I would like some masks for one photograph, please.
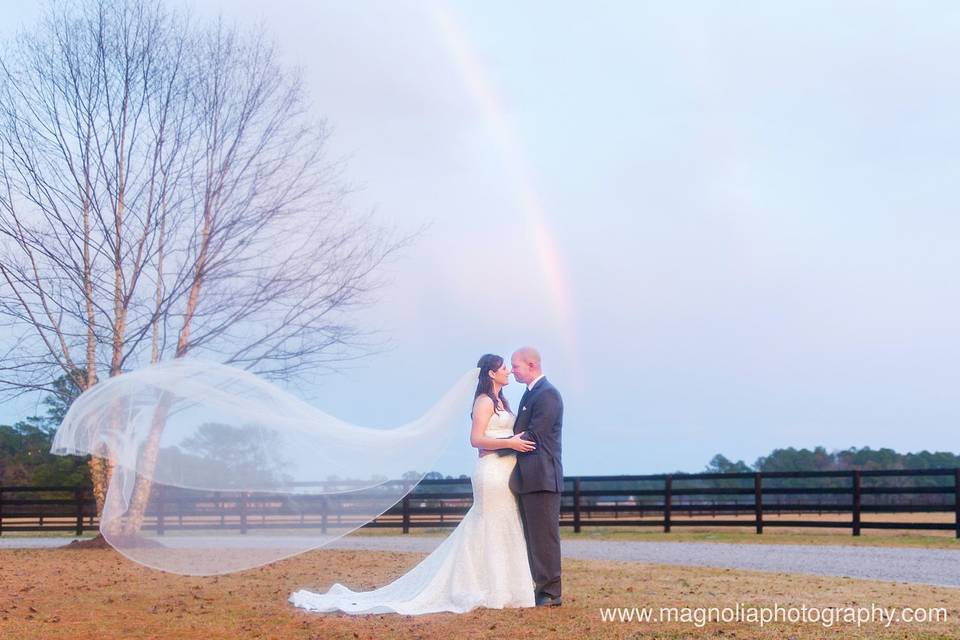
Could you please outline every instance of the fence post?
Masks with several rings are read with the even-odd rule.
[[[157,532],[158,536],[163,536],[165,531],[164,514],[164,505],[165,497],[162,489],[162,485],[154,484],[152,486],[152,490],[157,492],[155,496],[157,513],[156,517],[157,521]]]
[[[578,476],[574,481],[573,511],[574,527],[574,533],[580,533],[581,529],[581,480]]]
[[[860,536],[861,520],[861,470],[853,470],[853,495],[852,536]]]
[[[0,484],[0,535],[2,535],[3,529],[3,488]],[[960,531],[960,529],[957,530]]]
[[[954,469],[955,489],[955,534],[956,538],[960,539],[960,467]]]
[[[404,496],[402,503],[402,534],[408,534],[410,530],[410,513],[409,494]]]
[[[756,534],[763,534],[763,516],[762,493],[762,476],[761,472],[756,472],[754,478],[755,504],[755,518]]]
[[[321,498],[321,532],[323,535],[327,535],[328,523],[328,514],[329,508],[328,499],[326,495],[322,495]],[[301,513],[301,519],[303,514]]]
[[[77,504],[76,527],[76,536],[80,537],[83,533],[83,509],[84,503],[83,503],[85,487],[81,486],[76,488],[75,493],[75,497]]]
[[[671,518],[672,496],[672,474],[668,474],[665,479],[664,511],[664,532],[668,534],[671,530]]]
[[[240,534],[246,534],[247,530],[247,507],[246,500],[247,492],[240,492],[239,502],[240,520]]]

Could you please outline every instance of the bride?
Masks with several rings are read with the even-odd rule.
[[[341,611],[352,614],[397,613],[410,615],[446,611],[461,613],[476,608],[531,607],[535,605],[534,587],[516,497],[509,488],[509,479],[517,460],[514,455],[494,455],[494,449],[511,449],[518,452],[533,451],[535,444],[512,433],[515,418],[501,389],[509,383],[509,371],[503,357],[487,353],[478,362],[479,376],[472,413],[471,446],[481,450],[472,474],[473,504],[456,528],[436,549],[410,570],[389,584],[371,591],[355,592],[337,582],[324,594],[301,589],[291,594],[289,601],[299,608],[320,612]]]

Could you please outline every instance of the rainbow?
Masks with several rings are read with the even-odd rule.
[[[542,276],[547,287],[557,325],[570,366],[576,367],[578,356],[573,299],[568,279],[563,268],[563,260],[548,224],[548,218],[519,137],[509,123],[502,95],[486,70],[460,23],[450,9],[443,2],[431,2],[426,4],[428,14],[440,37],[442,43],[450,53],[460,71],[469,91],[490,127],[502,152],[509,173],[514,180],[527,230],[534,243]]]

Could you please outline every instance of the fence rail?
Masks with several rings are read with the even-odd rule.
[[[750,527],[761,535],[766,527],[849,528],[855,537],[865,529],[950,530],[960,539],[960,467],[917,470],[856,470],[848,471],[673,474],[565,477],[559,524],[580,532],[584,526],[658,527],[666,533],[683,526]],[[178,492],[167,489],[152,496],[142,526],[162,536],[168,530],[207,528],[238,528],[240,533],[259,528],[309,528],[350,525],[350,517],[363,512],[346,497],[323,495],[297,497],[299,503],[315,503],[316,510],[292,512],[283,494],[240,492]],[[95,501],[88,487],[36,486],[0,486],[0,536],[5,532],[72,531],[78,536],[99,526]],[[470,479],[424,481],[366,527],[395,527],[408,534],[412,527],[454,527],[472,504]],[[862,514],[951,513],[953,522],[863,521]],[[836,514],[836,520],[783,519],[783,514],[813,514]]]

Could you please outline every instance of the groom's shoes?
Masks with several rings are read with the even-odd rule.
[[[540,595],[535,598],[535,603],[537,607],[556,606],[561,606],[562,602],[561,597],[554,597],[547,595]]]

